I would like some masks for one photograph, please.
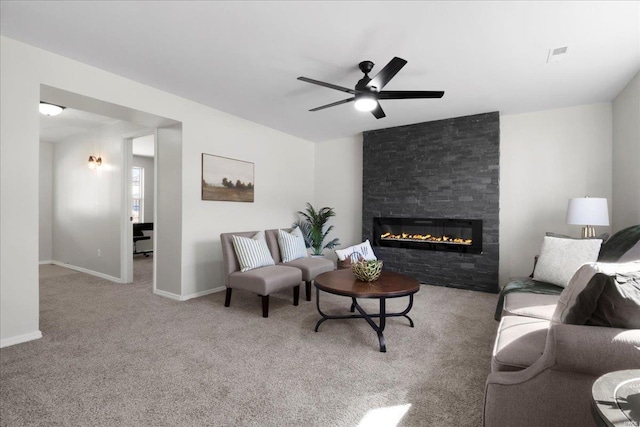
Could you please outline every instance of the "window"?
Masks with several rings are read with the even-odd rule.
[[[144,222],[143,210],[144,208],[144,168],[140,167],[132,167],[132,211],[131,215],[133,223],[139,223]]]

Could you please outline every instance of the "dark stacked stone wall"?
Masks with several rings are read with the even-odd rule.
[[[363,238],[372,240],[373,217],[459,218],[483,220],[483,254],[467,254],[382,247],[374,247],[374,251],[383,262],[386,269],[406,273],[428,284],[490,292],[498,292],[499,234],[499,113],[489,113],[364,132],[363,145]]]

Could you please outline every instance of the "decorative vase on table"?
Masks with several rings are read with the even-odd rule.
[[[376,280],[380,277],[383,265],[383,261],[379,260],[362,260],[352,263],[352,271],[355,277],[359,280],[365,282],[371,282]]]

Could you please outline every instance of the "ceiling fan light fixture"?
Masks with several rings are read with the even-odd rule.
[[[44,115],[49,116],[55,116],[61,113],[65,108],[66,107],[59,106],[57,105],[44,102],[40,102],[39,107],[39,112]]]
[[[357,98],[355,102],[355,108],[360,111],[367,112],[373,111],[376,108],[377,104],[375,97],[368,95],[362,95],[355,98]]]

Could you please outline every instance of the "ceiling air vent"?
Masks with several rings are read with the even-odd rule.
[[[548,55],[547,63],[559,62],[560,61],[566,57],[568,48],[567,46],[562,46],[564,47],[559,47],[550,49]]]

